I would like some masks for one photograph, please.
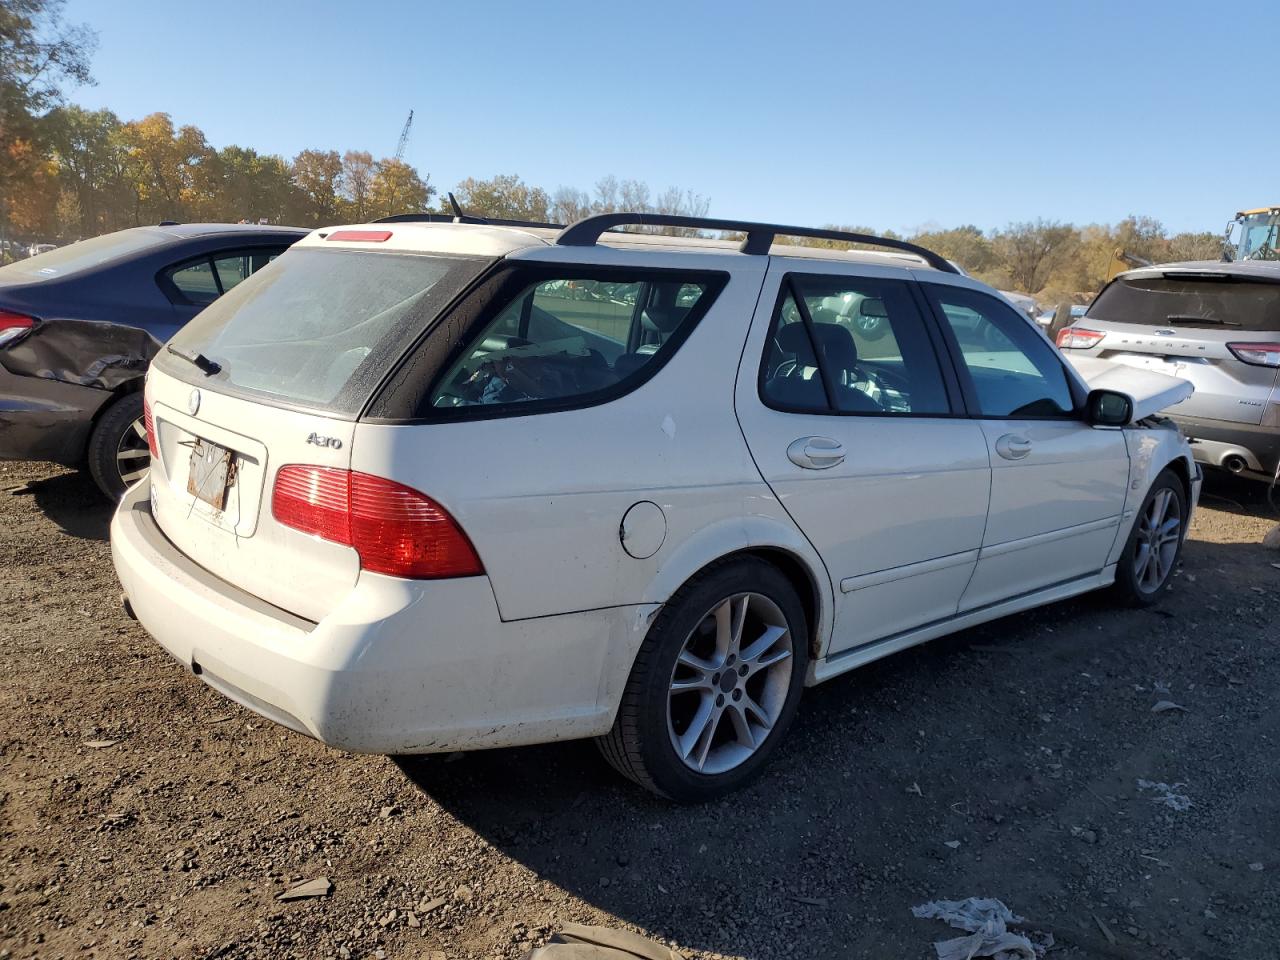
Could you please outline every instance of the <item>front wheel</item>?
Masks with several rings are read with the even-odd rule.
[[[1146,606],[1155,603],[1171,582],[1185,536],[1188,514],[1185,491],[1179,478],[1171,470],[1165,470],[1156,479],[1144,500],[1117,567],[1116,589],[1121,599],[1133,605]]]
[[[760,772],[790,724],[798,704],[807,665],[807,624],[802,605],[788,580],[776,568],[759,559],[745,557],[713,567],[684,585],[663,608],[643,643],[624,691],[612,731],[597,741],[604,756],[622,774],[654,792],[678,802],[704,802],[741,787]]]
[[[150,465],[150,457],[145,428],[142,392],[133,392],[117,400],[101,414],[91,434],[87,454],[89,472],[100,490],[112,501],[119,501],[127,487],[146,475]]]

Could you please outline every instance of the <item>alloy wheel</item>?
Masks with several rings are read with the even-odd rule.
[[[701,620],[687,638],[677,658],[670,681],[667,716],[671,744],[682,763],[698,773],[714,775],[731,770],[749,759],[767,740],[784,709],[791,680],[793,641],[789,624],[776,603],[760,593],[740,593],[720,601]]]
[[[130,485],[145,475],[149,467],[150,455],[143,418],[137,418],[125,429],[117,445],[115,456],[116,467],[120,477],[125,485]]]
[[[1166,487],[1159,490],[1148,505],[1141,518],[1135,543],[1134,578],[1140,590],[1148,594],[1156,592],[1163,586],[1170,574],[1177,554],[1182,531],[1181,505],[1174,492]]]

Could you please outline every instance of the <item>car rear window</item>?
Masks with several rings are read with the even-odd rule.
[[[1167,277],[1120,279],[1103,290],[1088,310],[1087,316],[1107,321],[1152,326],[1173,326],[1271,332],[1280,331],[1280,283],[1255,282],[1228,277],[1216,278],[1183,278]]]
[[[155,361],[166,371],[191,382],[194,376],[221,391],[272,399],[349,416],[356,415],[378,382],[409,344],[439,313],[450,300],[492,262],[485,258],[294,248],[220,297],[178,333]],[[202,355],[217,365],[218,371],[206,380],[194,364],[180,357]]]
[[[22,283],[63,278],[84,270],[137,253],[161,246],[173,238],[164,233],[143,228],[126,230],[76,242],[0,268],[0,284]]]

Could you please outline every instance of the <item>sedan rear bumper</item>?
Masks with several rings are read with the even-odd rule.
[[[426,753],[535,743],[595,735],[608,731],[632,657],[647,624],[641,608],[621,608],[502,623],[487,577],[418,582],[363,572],[353,590],[320,623],[309,622],[268,604],[205,571],[170,543],[151,515],[147,480],[128,490],[111,522],[112,560],[138,622],[176,659],[219,692],[265,717],[338,748],[367,753]]]

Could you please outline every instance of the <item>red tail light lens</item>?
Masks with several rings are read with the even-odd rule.
[[[1270,367],[1280,367],[1280,342],[1235,342],[1226,344],[1227,347],[1236,358],[1247,364]]]
[[[0,309],[0,347],[15,339],[32,328],[35,324],[35,318],[30,316],[6,310]]]
[[[1066,349],[1087,349],[1093,347],[1106,335],[1102,332],[1077,327],[1065,327],[1057,333],[1056,343],[1059,348]]]
[[[159,458],[158,448],[151,407],[149,401],[144,399],[144,424],[148,448],[152,458]]]
[[[286,465],[277,472],[273,494],[273,516],[280,523],[356,549],[363,569],[409,579],[437,579],[483,575],[484,569],[470,541],[452,517],[439,504],[414,489],[386,479],[358,472],[304,465]]]

